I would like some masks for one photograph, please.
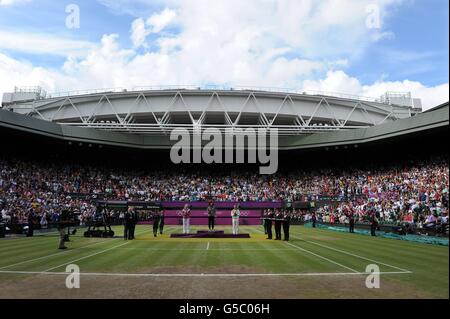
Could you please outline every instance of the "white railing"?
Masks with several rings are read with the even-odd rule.
[[[239,86],[211,85],[195,86],[193,85],[161,85],[157,86],[140,86],[129,89],[121,87],[97,89],[81,90],[77,90],[62,92],[57,92],[46,95],[49,98],[56,98],[92,94],[113,93],[134,92],[157,91],[169,91],[174,90],[187,91],[185,90],[193,91],[197,90],[214,91],[243,91],[266,92],[278,93],[293,94],[334,97],[348,99],[382,103],[381,99],[344,93],[336,92],[317,91],[309,90],[301,90],[290,88],[268,87]]]
[[[40,99],[44,99],[48,97],[46,91],[41,88],[43,87],[37,86],[19,86],[21,87],[15,86],[14,89],[14,93],[31,93],[36,94],[37,98]]]
[[[81,95],[95,94],[104,93],[115,93],[126,92],[127,90],[123,88],[104,88],[102,89],[97,89],[81,90],[77,90],[60,92],[56,92],[48,94],[48,97],[51,98],[67,97]]]
[[[222,124],[218,125],[206,124],[200,125],[201,129],[214,128],[222,132],[227,132],[227,130],[233,130],[233,133],[238,135],[242,134],[246,134],[245,129],[263,129],[268,130],[273,129],[277,129],[279,136],[289,136],[302,134],[319,133],[334,131],[367,128],[368,126],[331,126],[313,124],[309,125],[230,125]],[[113,121],[106,121],[108,122],[85,123],[73,122],[75,123],[59,122],[58,124],[70,126],[84,127],[109,131],[158,135],[165,134],[176,128],[182,128],[191,133],[197,132],[199,127],[191,124],[163,124],[153,123],[149,124],[139,123],[121,123]]]

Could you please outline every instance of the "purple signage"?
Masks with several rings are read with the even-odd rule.
[[[239,204],[241,209],[252,208],[259,208],[263,209],[272,208],[279,208],[283,207],[283,202],[279,201],[275,202],[237,202],[225,201],[223,202],[214,202],[216,209],[233,209],[234,205]],[[204,208],[205,210],[209,203],[205,201],[201,202],[194,202],[176,201],[171,202],[161,202],[162,207],[167,208],[178,208],[182,209],[187,202],[191,207],[191,209],[200,208]]]
[[[231,211],[237,203],[239,204],[241,213],[240,220],[240,225],[261,225],[261,219],[264,209],[271,208],[279,208],[283,207],[283,202],[215,202],[216,214],[215,225],[231,225]],[[182,225],[181,211],[187,202],[180,201],[178,202],[160,202],[165,211],[165,223],[169,225]],[[208,218],[206,209],[208,205],[208,202],[189,202],[191,209],[191,216],[190,225],[208,225]]]
[[[261,225],[261,218],[263,209],[253,209],[251,210],[241,209],[240,221],[240,225]],[[208,218],[207,214],[206,209],[199,210],[197,209],[192,209],[191,214],[190,225],[208,225]],[[179,210],[175,209],[165,210],[165,223],[169,225],[182,225],[181,207]],[[217,209],[216,212],[215,225],[231,225],[232,221],[231,216],[231,210],[223,210]]]

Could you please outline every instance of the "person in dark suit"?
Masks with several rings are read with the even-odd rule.
[[[138,221],[138,214],[135,209],[132,209],[131,214],[131,225],[129,235],[130,235],[129,238],[130,240],[134,240],[135,238],[135,228]]]
[[[355,216],[354,215],[353,209],[348,207],[345,207],[345,214],[349,220],[349,231],[350,233],[354,233]]]
[[[159,222],[159,231],[161,235],[163,234],[163,230],[165,222],[165,218],[164,209],[162,208],[160,209]]]
[[[274,217],[275,219],[275,240],[281,240],[281,232],[283,215],[281,211],[279,210],[277,210]]]
[[[350,233],[354,233],[355,219],[354,213],[351,211],[349,214],[349,231]]]
[[[213,201],[210,201],[207,208],[208,222],[208,229],[213,232],[215,225],[216,209]]]
[[[35,216],[33,209],[30,209],[30,210],[27,217],[27,227],[28,225],[27,235],[25,236],[29,237],[33,237],[34,233],[34,225],[36,217]]]
[[[316,214],[314,211],[312,214],[311,220],[312,218],[312,227],[314,228],[316,227],[316,223],[317,219]]]
[[[290,224],[291,220],[291,214],[287,211],[284,212],[283,221],[283,225],[284,241],[289,241]]]
[[[132,214],[131,209],[130,207],[124,215],[124,221],[123,219],[124,228],[124,240],[126,240],[130,239],[131,236],[130,236],[132,221]]]
[[[153,223],[153,231],[154,237],[157,237],[158,230],[160,223],[160,214],[158,212],[154,212],[152,215]]]
[[[376,236],[376,231],[378,227],[378,219],[376,215],[376,213],[374,209],[371,209],[369,214],[370,218],[371,226],[371,236]]]
[[[267,214],[267,222],[266,226],[267,230],[267,235],[268,235],[267,239],[272,239],[272,221],[274,217],[274,212],[271,210],[269,210]]]
[[[268,210],[264,210],[263,215],[263,222],[264,234],[267,235],[267,231],[268,217]]]

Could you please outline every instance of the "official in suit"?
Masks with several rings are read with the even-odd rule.
[[[317,217],[315,212],[313,212],[312,215],[311,219],[312,221],[312,227],[314,228],[316,227]]]
[[[277,210],[274,217],[275,221],[275,240],[281,240],[281,232],[283,215],[281,211],[279,210]]]
[[[346,214],[349,220],[349,233],[354,233],[355,219],[354,213],[352,208],[346,208]]]
[[[131,214],[131,225],[129,234],[129,238],[130,240],[134,240],[135,238],[135,228],[138,221],[138,214],[135,209],[132,209]]]
[[[27,218],[27,227],[28,225],[27,235],[25,236],[29,237],[33,237],[34,233],[34,225],[36,217],[35,216],[33,209],[30,209]]]
[[[274,217],[274,212],[271,210],[269,210],[267,216],[267,225],[266,223],[267,235],[268,235],[267,239],[272,239],[273,234],[272,233],[272,221]]]
[[[210,231],[214,230],[215,225],[216,209],[213,202],[211,201],[210,201],[207,208],[208,222],[208,228]]]
[[[153,231],[154,237],[157,237],[157,235],[160,223],[160,214],[158,212],[154,212],[152,215],[153,223]]]
[[[124,240],[127,240],[131,238],[130,231],[131,233],[132,221],[132,210],[130,207],[124,215],[123,223],[124,227]]]
[[[379,223],[378,224],[378,219],[376,215],[376,213],[374,209],[372,209],[369,215],[370,216],[371,228],[371,236],[376,236],[376,231],[378,227]]]
[[[165,216],[164,209],[162,208],[160,209],[159,222],[159,231],[162,236],[163,232],[163,231],[165,223]]]
[[[291,214],[287,211],[284,212],[283,221],[283,225],[284,241],[289,241],[290,226],[291,218]]]
[[[267,231],[268,215],[268,210],[264,210],[263,215],[263,222],[264,234],[267,235]]]

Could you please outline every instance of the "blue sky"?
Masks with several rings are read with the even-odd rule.
[[[394,39],[377,43],[362,56],[360,60],[354,62],[348,71],[367,83],[378,79],[385,73],[390,80],[399,80],[408,79],[422,82],[427,85],[436,85],[448,81],[449,57],[449,2],[445,0],[420,0],[407,2],[403,5],[393,10],[392,16],[385,20],[386,27],[396,35]]]
[[[181,84],[199,85],[209,83],[233,85],[283,87],[329,91],[378,96],[385,90],[407,90],[424,99],[427,107],[448,99],[449,23],[449,2],[445,0],[327,0],[311,2],[307,0],[275,0],[223,1],[137,0],[61,1],[39,0],[0,0],[0,93],[11,89],[12,85],[40,85],[51,91],[106,87]],[[80,7],[80,29],[66,29],[66,6],[73,3]],[[364,24],[369,14],[365,9],[374,2],[380,11],[381,28],[369,29]]]

